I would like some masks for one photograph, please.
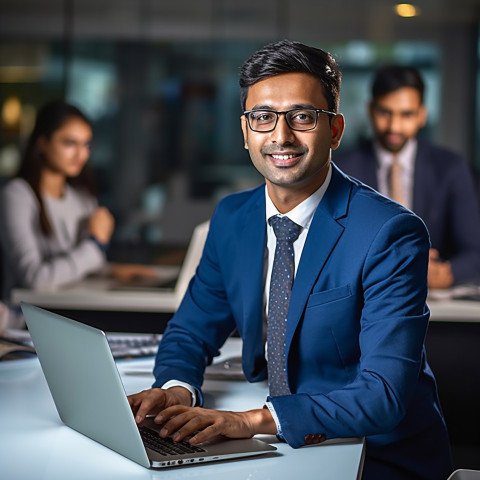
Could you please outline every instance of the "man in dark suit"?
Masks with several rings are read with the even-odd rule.
[[[419,72],[415,68],[399,66],[385,66],[377,72],[372,89],[372,100],[369,106],[370,119],[374,130],[375,139],[350,152],[336,154],[334,160],[342,170],[399,202],[411,209],[425,221],[430,234],[431,244],[428,280],[430,288],[447,288],[451,285],[480,280],[480,218],[473,180],[464,159],[456,154],[417,138],[418,131],[426,124],[427,111],[423,102],[424,84]]]
[[[357,181],[350,179],[331,163],[331,151],[338,147],[344,130],[344,117],[338,113],[341,74],[332,56],[321,50],[285,40],[268,46],[255,53],[242,67],[240,78],[243,112],[241,123],[245,145],[256,168],[265,176],[265,185],[229,196],[220,202],[212,218],[202,258],[179,309],[169,323],[158,350],[154,372],[156,380],[152,389],[128,397],[137,422],[142,423],[148,413],[153,413],[158,424],[166,422],[160,434],[178,441],[192,434],[191,443],[199,443],[218,433],[230,437],[248,437],[261,433],[278,435],[295,448],[337,437],[367,436],[364,480],[446,479],[452,469],[447,432],[436,392],[435,380],[427,363],[424,344],[429,314],[426,304],[429,239],[424,224],[415,214]],[[268,379],[270,392],[264,407],[244,412],[228,412],[197,408],[203,401],[201,389],[204,370],[235,328],[243,339],[242,365],[247,379],[253,382]]]

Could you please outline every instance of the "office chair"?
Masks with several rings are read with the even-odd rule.
[[[473,470],[460,469],[456,470],[449,476],[447,480],[480,480],[480,471],[478,470]]]

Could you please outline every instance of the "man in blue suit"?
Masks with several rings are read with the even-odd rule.
[[[427,111],[423,102],[424,83],[418,71],[411,67],[393,65],[383,67],[377,72],[372,85],[372,100],[369,106],[369,114],[376,140],[367,142],[352,151],[336,153],[335,161],[342,170],[392,198],[394,186],[389,185],[391,165],[397,162],[401,171],[400,175],[401,203],[411,209],[424,220],[429,231],[432,245],[428,275],[429,286],[433,288],[447,288],[451,285],[480,280],[480,217],[473,180],[464,159],[457,154],[416,138],[419,131],[426,123]]]
[[[231,437],[249,437],[258,433],[277,434],[294,448],[336,437],[366,436],[365,480],[446,479],[452,469],[448,437],[436,390],[435,380],[427,363],[424,344],[429,315],[426,303],[429,238],[424,224],[415,214],[342,173],[331,161],[331,151],[338,147],[344,130],[344,118],[338,111],[341,74],[332,56],[321,50],[285,40],[266,46],[246,61],[241,70],[240,81],[243,110],[241,125],[246,146],[254,166],[265,176],[265,185],[226,197],[220,202],[212,218],[202,258],[179,309],[169,323],[159,347],[154,372],[156,380],[153,388],[128,397],[137,422],[142,423],[148,413],[153,413],[157,422],[165,423],[161,435],[180,440],[192,434],[191,443],[198,443],[218,433]],[[201,408],[203,371],[235,328],[243,339],[243,368],[248,381],[269,380],[270,394],[264,407],[245,412],[225,412]],[[279,301],[276,290],[283,273],[276,271],[276,225],[279,218],[298,234],[288,254],[294,256],[293,288],[285,287],[285,299],[290,298],[285,333],[269,330]],[[286,391],[276,394],[279,379]],[[284,364],[278,367],[279,352]]]

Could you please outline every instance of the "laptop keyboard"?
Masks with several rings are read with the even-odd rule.
[[[164,438],[160,437],[158,433],[146,427],[140,427],[139,430],[145,446],[155,451],[160,454],[165,456],[189,454],[205,452],[203,448],[193,445],[185,441],[175,442],[169,437]]]
[[[155,334],[136,334],[114,333],[107,333],[106,335],[110,348],[115,359],[134,358],[138,357],[155,356],[158,349],[158,345],[161,335]]]

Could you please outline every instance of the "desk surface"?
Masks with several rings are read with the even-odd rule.
[[[136,289],[115,289],[111,279],[102,277],[89,277],[77,283],[60,288],[47,290],[13,289],[11,297],[13,303],[18,304],[23,301],[45,308],[55,309],[101,311],[155,312],[174,313],[178,307],[184,291],[180,292],[178,290],[164,291],[155,288],[142,290]]]
[[[15,289],[12,293],[12,301],[17,304],[22,300],[35,305],[49,309],[135,312],[151,312],[174,313],[178,306],[184,293],[186,286],[175,292],[156,291],[152,289],[143,291],[139,290],[118,290],[112,289],[112,281],[105,278],[88,278],[76,284],[56,290],[44,291],[37,291],[26,289]],[[441,295],[431,295],[427,300],[431,313],[431,321],[439,321],[480,322],[480,301],[450,299],[447,294]]]
[[[449,322],[480,322],[480,301],[453,299],[428,299],[427,302],[431,313],[430,318],[431,321]]]
[[[7,362],[0,362],[0,470],[0,478],[21,480],[34,478],[38,480],[75,479],[103,480],[184,479],[196,478],[214,480],[266,479],[271,478],[279,480],[310,476],[315,471],[321,471],[324,480],[357,480],[364,443],[358,439],[338,444],[325,444],[298,449],[294,449],[270,436],[262,436],[270,443],[275,443],[279,452],[272,456],[222,462],[157,471],[148,470],[63,425],[59,419],[37,358]],[[242,381],[206,380],[204,387],[207,406],[222,409],[246,410],[263,404],[267,393],[266,383],[250,384]],[[116,362],[128,395],[149,387],[153,381],[151,373],[153,357],[141,360]],[[237,339],[231,339],[224,348],[220,360],[238,352],[241,346]]]

